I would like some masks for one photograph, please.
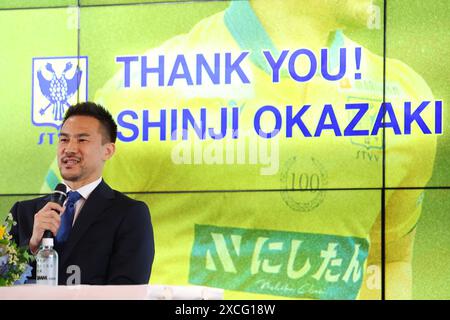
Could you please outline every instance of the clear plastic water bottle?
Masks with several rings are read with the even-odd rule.
[[[58,255],[56,251],[53,247],[54,245],[53,238],[42,238],[42,245],[36,257],[36,264],[37,268],[36,275],[36,283],[39,285],[45,285],[58,286]]]

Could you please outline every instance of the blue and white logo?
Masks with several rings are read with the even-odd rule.
[[[37,126],[51,126],[59,129],[65,112],[69,106],[80,102],[87,101],[88,95],[87,84],[88,64],[88,60],[86,56],[80,57],[75,56],[71,57],[45,57],[33,58],[32,71],[32,123]]]

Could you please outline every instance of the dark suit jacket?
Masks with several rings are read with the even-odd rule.
[[[72,265],[79,265],[81,272],[81,284],[101,285],[112,284],[148,284],[154,256],[154,241],[149,209],[145,203],[131,199],[119,192],[111,189],[103,180],[90,195],[81,210],[77,218],[67,241],[63,247],[56,246],[59,256],[59,284],[64,285],[73,272],[67,274],[67,268]],[[16,203],[11,210],[12,215],[17,224],[11,231],[13,238],[18,245],[28,247],[33,228],[34,216],[49,200],[50,196]]]

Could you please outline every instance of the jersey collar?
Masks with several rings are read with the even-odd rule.
[[[254,12],[248,0],[231,1],[231,2],[224,15],[224,22],[230,33],[242,50],[250,51],[250,60],[261,69],[270,74],[271,70],[261,50],[270,50],[274,57],[279,57],[279,52],[266,32],[260,21]],[[338,64],[339,48],[344,47],[344,36],[341,30],[337,30],[330,46],[330,65],[333,69]]]

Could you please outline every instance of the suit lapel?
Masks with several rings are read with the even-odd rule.
[[[61,255],[61,265],[64,265],[67,260],[79,241],[92,224],[111,204],[110,200],[114,198],[114,192],[103,180],[102,181],[89,196],[82,208],[76,220],[66,244]]]
[[[32,212],[34,219],[34,214],[42,209],[51,199],[51,195],[47,195],[47,196],[41,198],[36,202],[35,211],[36,212]]]

